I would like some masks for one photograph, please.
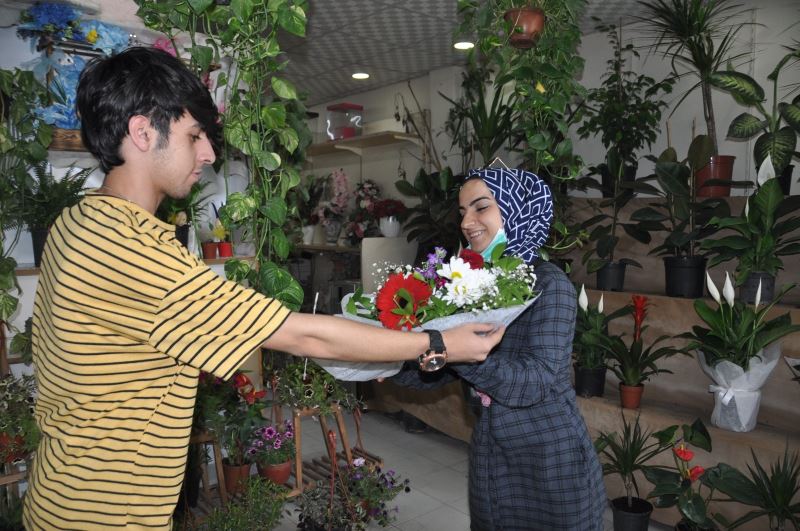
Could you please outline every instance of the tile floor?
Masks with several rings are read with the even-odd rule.
[[[367,412],[362,419],[362,439],[366,450],[383,458],[386,467],[396,470],[401,477],[410,479],[411,492],[399,494],[396,500],[399,511],[396,520],[390,529],[413,531],[468,531],[469,525],[467,491],[468,449],[467,444],[430,429],[422,433],[407,433],[400,419],[377,412]],[[302,424],[303,455],[312,457],[324,454],[324,446],[319,425],[312,418],[306,418]],[[295,530],[297,516],[290,503],[291,515],[285,518],[277,530],[282,531]],[[346,422],[351,445],[355,445],[355,430],[351,418]],[[606,514],[606,531],[612,530],[611,513],[609,509]],[[650,531],[663,531],[670,528],[657,524],[651,524]],[[381,529],[378,525],[368,529]]]

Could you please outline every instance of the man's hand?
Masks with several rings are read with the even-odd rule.
[[[499,343],[505,333],[505,326],[489,324],[467,324],[441,332],[448,355],[447,363],[480,362],[486,359],[491,350]]]

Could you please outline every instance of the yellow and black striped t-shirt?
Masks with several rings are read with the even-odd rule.
[[[36,417],[43,435],[30,473],[24,511],[26,529],[169,529],[170,519],[182,483],[199,371],[203,370],[227,379],[255,349],[275,331],[290,313],[279,302],[220,278],[174,240],[174,227],[161,222],[137,205],[114,197],[90,194],[75,206],[65,211],[51,229],[43,256],[41,273],[34,302],[33,347],[39,393],[36,404]]]

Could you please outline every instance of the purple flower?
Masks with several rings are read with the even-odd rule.
[[[285,430],[284,437],[286,439],[292,439],[293,437],[293,433],[291,430],[287,430],[286,432]]]
[[[275,450],[279,450],[281,448],[282,444],[282,442],[280,438],[276,438],[273,443],[273,447]]]
[[[275,437],[277,433],[277,430],[272,426],[270,426],[265,429],[264,436],[265,439],[271,439]]]

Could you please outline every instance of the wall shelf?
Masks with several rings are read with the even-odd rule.
[[[361,157],[365,149],[390,145],[399,143],[408,142],[419,146],[423,143],[417,135],[399,132],[380,132],[377,133],[350,138],[326,142],[309,146],[307,150],[307,156],[309,157],[339,153],[343,151],[351,152]]]
[[[82,143],[80,130],[71,130],[55,128],[53,130],[52,140],[49,149],[55,151],[89,152]]]

